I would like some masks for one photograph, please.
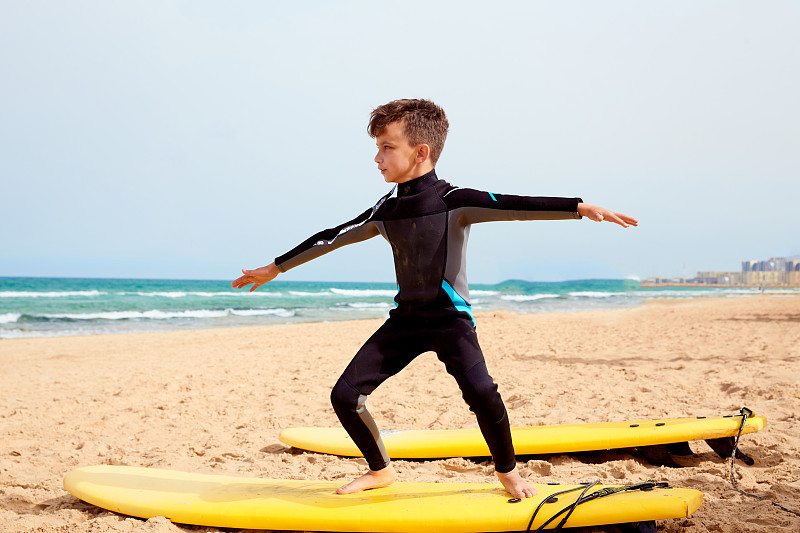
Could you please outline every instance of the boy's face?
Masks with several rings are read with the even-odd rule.
[[[391,122],[376,139],[378,151],[374,159],[386,182],[391,183],[402,183],[416,178],[433,168],[429,161],[427,145],[411,146],[403,131],[403,124],[399,122]]]

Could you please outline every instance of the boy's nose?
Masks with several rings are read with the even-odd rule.
[[[376,163],[380,163],[382,159],[381,158],[381,154],[379,150],[376,154],[376,157],[375,155],[374,160]]]

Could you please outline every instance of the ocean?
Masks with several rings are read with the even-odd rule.
[[[232,289],[230,281],[213,280],[95,279],[0,277],[0,339],[161,331],[380,318],[385,318],[393,307],[397,287],[391,283],[273,281],[254,292]],[[520,313],[576,311],[635,307],[652,298],[741,297],[760,293],[756,289],[694,288],[641,288],[637,280],[584,280],[557,282],[535,282],[512,280],[496,284],[471,284],[470,289],[473,311],[507,310]]]

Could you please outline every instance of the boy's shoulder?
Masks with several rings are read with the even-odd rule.
[[[448,182],[442,179],[440,179],[436,182],[435,186],[438,192],[443,195],[449,194],[461,188]]]
[[[464,204],[471,204],[475,202],[480,202],[486,199],[492,199],[492,194],[484,191],[472,188],[458,186],[440,179],[436,185],[441,197],[451,208]]]

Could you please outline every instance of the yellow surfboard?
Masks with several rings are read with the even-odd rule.
[[[518,455],[561,453],[614,449],[632,447],[646,447],[700,440],[712,441],[737,436],[742,417],[730,416],[685,418],[523,427],[511,428],[515,451]],[[456,457],[479,457],[491,455],[479,429],[457,429],[453,430],[429,430],[381,431],[382,438],[389,457],[400,459],[416,459]],[[279,434],[279,440],[285,444],[310,451],[360,458],[361,453],[342,428],[286,428]],[[745,422],[742,434],[758,432],[766,426],[767,420],[760,416],[750,416]]]
[[[420,532],[480,532],[525,530],[537,506],[553,494],[569,489],[578,489],[568,493],[558,494],[553,502],[543,504],[533,524],[534,530],[558,512],[569,507],[580,496],[583,487],[563,485],[536,485],[539,495],[513,503],[500,484],[422,483],[396,483],[388,487],[347,495],[334,494],[339,483],[326,481],[275,480],[188,473],[159,469],[103,465],[80,468],[68,473],[64,480],[64,488],[73,495],[91,504],[116,512],[142,518],[164,516],[175,523],[232,528],[321,531]],[[649,490],[624,491],[595,499],[577,506],[564,527],[578,527],[660,520],[687,517],[701,506],[703,497],[700,491],[678,488],[656,488]],[[586,494],[614,486],[595,485]],[[561,521],[562,515],[546,526],[552,529]]]

